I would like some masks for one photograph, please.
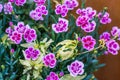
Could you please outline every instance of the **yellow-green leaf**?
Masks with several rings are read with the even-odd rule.
[[[60,77],[60,80],[81,80],[85,78],[86,74],[84,75],[79,76],[75,77],[73,77],[69,74],[64,75],[61,79]]]

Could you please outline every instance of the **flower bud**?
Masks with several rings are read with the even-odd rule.
[[[4,70],[5,68],[5,66],[3,65],[1,65],[1,69]]]
[[[60,77],[64,76],[64,72],[62,71],[59,73]]]
[[[13,22],[10,21],[9,24],[9,26],[13,27],[11,26],[13,26]]]
[[[16,51],[12,48],[10,51],[10,53],[14,53]]]

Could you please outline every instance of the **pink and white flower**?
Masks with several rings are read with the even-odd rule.
[[[79,75],[82,75],[84,73],[84,69],[82,68],[84,68],[84,64],[80,61],[77,60],[71,63],[71,64],[67,66],[68,70],[69,71],[71,76],[75,77]]]
[[[4,13],[7,14],[12,14],[13,10],[13,6],[12,6],[11,2],[7,2],[9,3],[5,3],[4,6]]]
[[[86,16],[79,16],[76,21],[76,25],[80,27],[82,27],[80,28],[84,30],[84,31],[89,33],[90,32],[94,31],[96,26],[96,22],[95,21],[91,21],[90,23],[90,19]]]
[[[64,5],[59,4],[56,6],[55,13],[58,14],[59,14],[63,17],[67,16],[68,10],[67,6],[63,4]]]
[[[58,23],[56,24],[52,24],[52,28],[55,32],[56,33],[60,33],[69,31],[68,30],[68,20],[67,20],[63,18],[59,18]]]
[[[14,27],[15,31],[19,31],[17,32],[24,34],[24,33],[26,29],[26,25],[25,27],[24,22],[18,22],[17,26]]]
[[[109,41],[111,37],[110,33],[106,32],[105,32],[100,35],[100,39],[104,39],[105,41]]]
[[[84,9],[77,9],[76,13],[80,15],[81,16],[86,16],[91,19],[96,15],[96,10],[94,10],[90,7],[88,7]]]
[[[15,4],[18,6],[23,6],[26,2],[26,0],[15,0]]]
[[[68,6],[66,7],[70,10],[73,10],[76,6],[77,8],[79,4],[77,0],[64,0],[64,4]]]
[[[103,13],[100,12],[98,15],[99,20],[100,18],[100,23],[104,24],[111,23],[112,19],[111,21],[111,18],[109,18],[109,13],[107,12],[105,12],[104,16]]]
[[[117,36],[119,41],[120,39],[120,28],[119,28],[116,26],[112,27],[112,28],[111,32],[112,36]]]
[[[38,6],[44,5],[46,1],[47,0],[34,0],[34,1],[37,5]]]
[[[60,80],[58,76],[55,72],[50,72],[50,73],[45,80]]]
[[[25,30],[24,34],[24,38],[26,41],[27,42],[31,42],[36,40],[37,36],[36,31],[33,29],[29,28]]]
[[[48,53],[50,54],[45,55],[43,59],[43,63],[46,64],[44,65],[48,67],[49,65],[50,68],[54,68],[56,65],[56,59],[54,54],[52,53]]]
[[[24,51],[24,56],[26,60],[32,60],[30,59],[34,60],[37,60],[40,54],[40,51],[37,49],[32,48],[34,47],[30,47]]]
[[[15,31],[10,27],[8,27],[5,32],[9,35],[7,36],[10,37],[11,36],[13,31]]]
[[[114,55],[117,55],[118,54],[118,50],[120,50],[120,47],[118,43],[114,40],[109,40],[111,41],[106,42],[107,50],[108,52]]]
[[[89,51],[93,50],[96,43],[96,41],[93,37],[88,35],[88,36],[83,37],[82,40],[83,48],[84,48]]]
[[[20,44],[20,43],[22,40],[22,34],[16,31],[12,32],[12,35],[10,37],[11,41],[12,41],[16,44]]]
[[[30,15],[31,18],[37,21],[40,20],[44,20],[43,16],[48,14],[48,10],[46,10],[46,6],[42,5],[37,7],[36,8],[36,9],[31,11],[29,15]]]

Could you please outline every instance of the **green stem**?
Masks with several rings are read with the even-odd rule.
[[[83,54],[88,53],[92,51],[97,50],[103,47],[101,45],[97,47],[93,50],[82,52],[77,54]]]
[[[85,6],[86,0],[80,0],[82,1],[81,8],[85,8]]]

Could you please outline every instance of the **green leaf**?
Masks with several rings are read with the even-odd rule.
[[[73,77],[69,74],[64,75],[61,79],[60,77],[60,80],[81,80],[85,78],[86,76],[86,74],[85,74],[81,76]]]
[[[3,77],[1,72],[0,75],[0,80],[3,80]]]

